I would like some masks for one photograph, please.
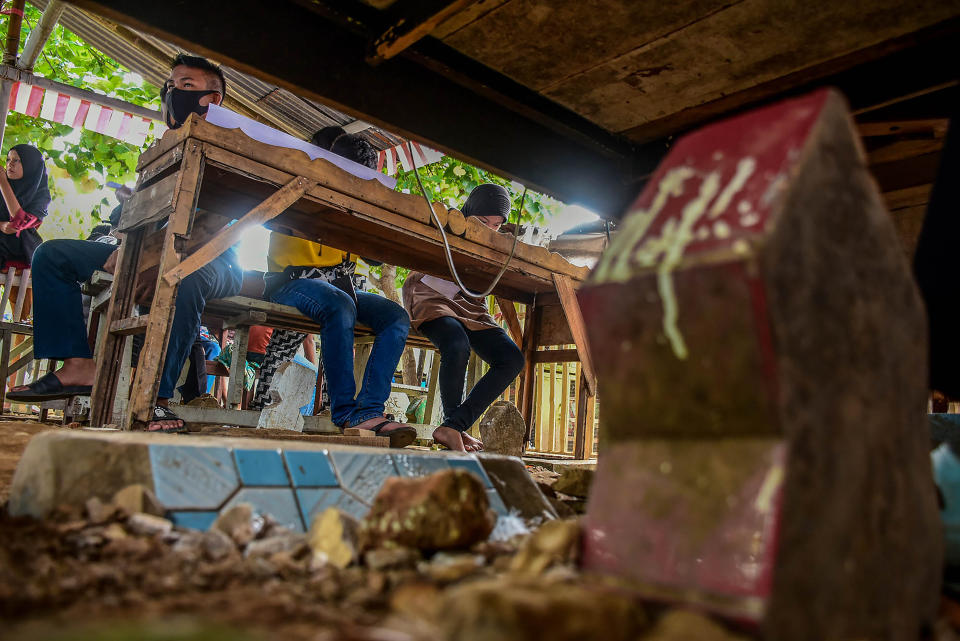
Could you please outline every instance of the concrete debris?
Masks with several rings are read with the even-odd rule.
[[[157,516],[164,516],[165,510],[151,490],[142,484],[131,484],[116,492],[110,502],[130,514],[140,512]]]
[[[448,553],[442,552],[433,556],[430,561],[418,564],[418,571],[441,583],[453,583],[480,572],[485,564],[485,558],[481,555],[462,553]]]
[[[95,524],[102,524],[113,519],[116,514],[117,509],[115,505],[105,503],[96,497],[92,497],[85,503],[85,509],[88,521]]]
[[[307,537],[298,533],[286,533],[254,541],[248,544],[245,549],[245,557],[271,557],[278,554],[285,554],[295,558],[304,555],[309,547]]]
[[[508,401],[496,401],[484,414],[479,427],[481,438],[486,452],[519,457],[523,455],[524,449],[524,437],[526,430],[525,421],[516,406]]]
[[[580,523],[574,520],[556,520],[545,523],[524,542],[517,555],[513,557],[510,566],[511,573],[526,576],[537,576],[552,566],[560,564],[573,564],[577,560],[580,538]]]
[[[211,528],[218,530],[231,537],[238,546],[244,546],[251,542],[263,529],[264,521],[262,517],[255,513],[253,506],[248,503],[239,503],[220,514],[213,524]]]
[[[405,568],[413,568],[422,557],[418,550],[405,547],[393,546],[377,548],[366,552],[363,557],[365,566],[372,570],[400,569]]]
[[[136,534],[150,536],[166,534],[170,532],[173,526],[172,522],[167,519],[153,515],[142,513],[135,513],[130,516],[127,521],[127,529]]]
[[[328,562],[339,568],[344,568],[357,560],[358,556],[358,545],[360,524],[358,520],[334,507],[330,507],[321,513],[315,516],[311,524],[307,539],[315,558]]]
[[[530,533],[527,522],[518,515],[514,510],[509,513],[498,517],[494,528],[489,537],[490,541],[508,541],[516,537],[525,535]]]
[[[368,549],[380,546],[388,542],[423,550],[436,550],[465,548],[487,538],[493,529],[495,518],[483,485],[473,474],[461,469],[450,469],[419,478],[390,477],[386,480],[376,497],[371,510],[361,525],[361,548]]]
[[[581,498],[587,498],[595,473],[593,469],[581,467],[567,467],[560,473],[559,477],[552,487],[554,491],[571,496]]]

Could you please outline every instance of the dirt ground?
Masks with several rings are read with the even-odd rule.
[[[54,429],[62,429],[52,424],[43,424],[35,421],[30,422],[15,420],[0,420],[0,505],[8,499],[10,484],[18,461],[25,447],[32,436],[43,431]]]

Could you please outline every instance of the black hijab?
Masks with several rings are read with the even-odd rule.
[[[28,213],[40,219],[46,216],[51,197],[49,190],[47,174],[43,156],[37,148],[28,144],[19,144],[11,148],[19,155],[24,175],[19,179],[8,179],[15,195],[22,209]],[[8,212],[5,203],[0,198],[0,218],[5,221],[10,220],[12,212]]]

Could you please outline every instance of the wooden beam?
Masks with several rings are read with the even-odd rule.
[[[511,337],[518,347],[522,345],[523,340],[521,327],[518,315],[514,303],[499,296],[495,296],[495,300],[503,315],[508,327]]]
[[[60,0],[51,0],[47,5],[40,19],[29,35],[18,62],[19,67],[27,71],[32,71],[37,59],[65,9],[65,4]]]
[[[538,350],[533,353],[533,360],[537,363],[562,363],[579,361],[579,355],[576,349],[561,349],[559,350]]]
[[[145,332],[149,322],[149,314],[147,314],[113,321],[110,325],[110,332],[115,335],[122,336],[141,333]]]
[[[871,165],[902,160],[940,151],[943,146],[943,139],[923,139],[919,140],[902,140],[872,150],[867,152],[868,162]]]
[[[937,138],[944,138],[949,124],[949,118],[932,118],[931,119],[871,122],[865,122],[857,123],[857,128],[862,137],[874,137],[909,134],[931,134]]]
[[[309,188],[316,185],[316,181],[298,176],[246,214],[234,224],[217,234],[203,246],[164,275],[164,279],[171,285],[179,283],[182,279],[198,270],[239,242],[241,236],[248,229],[273,219],[302,197]]]
[[[928,202],[932,186],[931,184],[925,184],[884,193],[882,195],[887,205],[888,209],[892,211],[903,208],[924,205]]]
[[[373,43],[373,53],[367,60],[373,64],[378,64],[397,55],[425,36],[429,34],[443,22],[469,6],[478,0],[433,0],[429,2],[412,3],[418,9],[413,15],[398,16],[393,22]],[[403,6],[410,6],[410,3],[403,3]]]
[[[576,346],[576,350],[579,355],[583,368],[583,375],[590,396],[594,396],[596,392],[596,375],[588,345],[586,329],[580,308],[574,290],[571,279],[561,274],[554,274],[554,280],[560,300]]]

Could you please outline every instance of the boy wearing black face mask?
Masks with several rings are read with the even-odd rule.
[[[43,243],[36,251],[33,261],[33,282],[35,291],[43,293],[35,301],[34,324],[34,357],[63,360],[64,366],[29,385],[16,387],[7,395],[12,401],[35,402],[91,393],[96,368],[88,343],[82,308],[80,283],[87,281],[97,268],[113,273],[117,256],[115,248],[108,244],[89,241],[59,239]],[[185,423],[166,408],[167,400],[172,397],[177,378],[198,334],[200,319],[206,300],[239,294],[242,276],[235,251],[231,249],[182,281],[177,293],[175,312],[153,419],[147,426],[148,431],[178,432],[186,430]],[[162,115],[169,128],[178,128],[184,124],[191,113],[205,115],[210,104],[220,104],[226,92],[224,76],[220,68],[203,58],[181,54],[173,60],[169,77],[162,91]],[[119,207],[110,218],[113,226],[119,222]]]

